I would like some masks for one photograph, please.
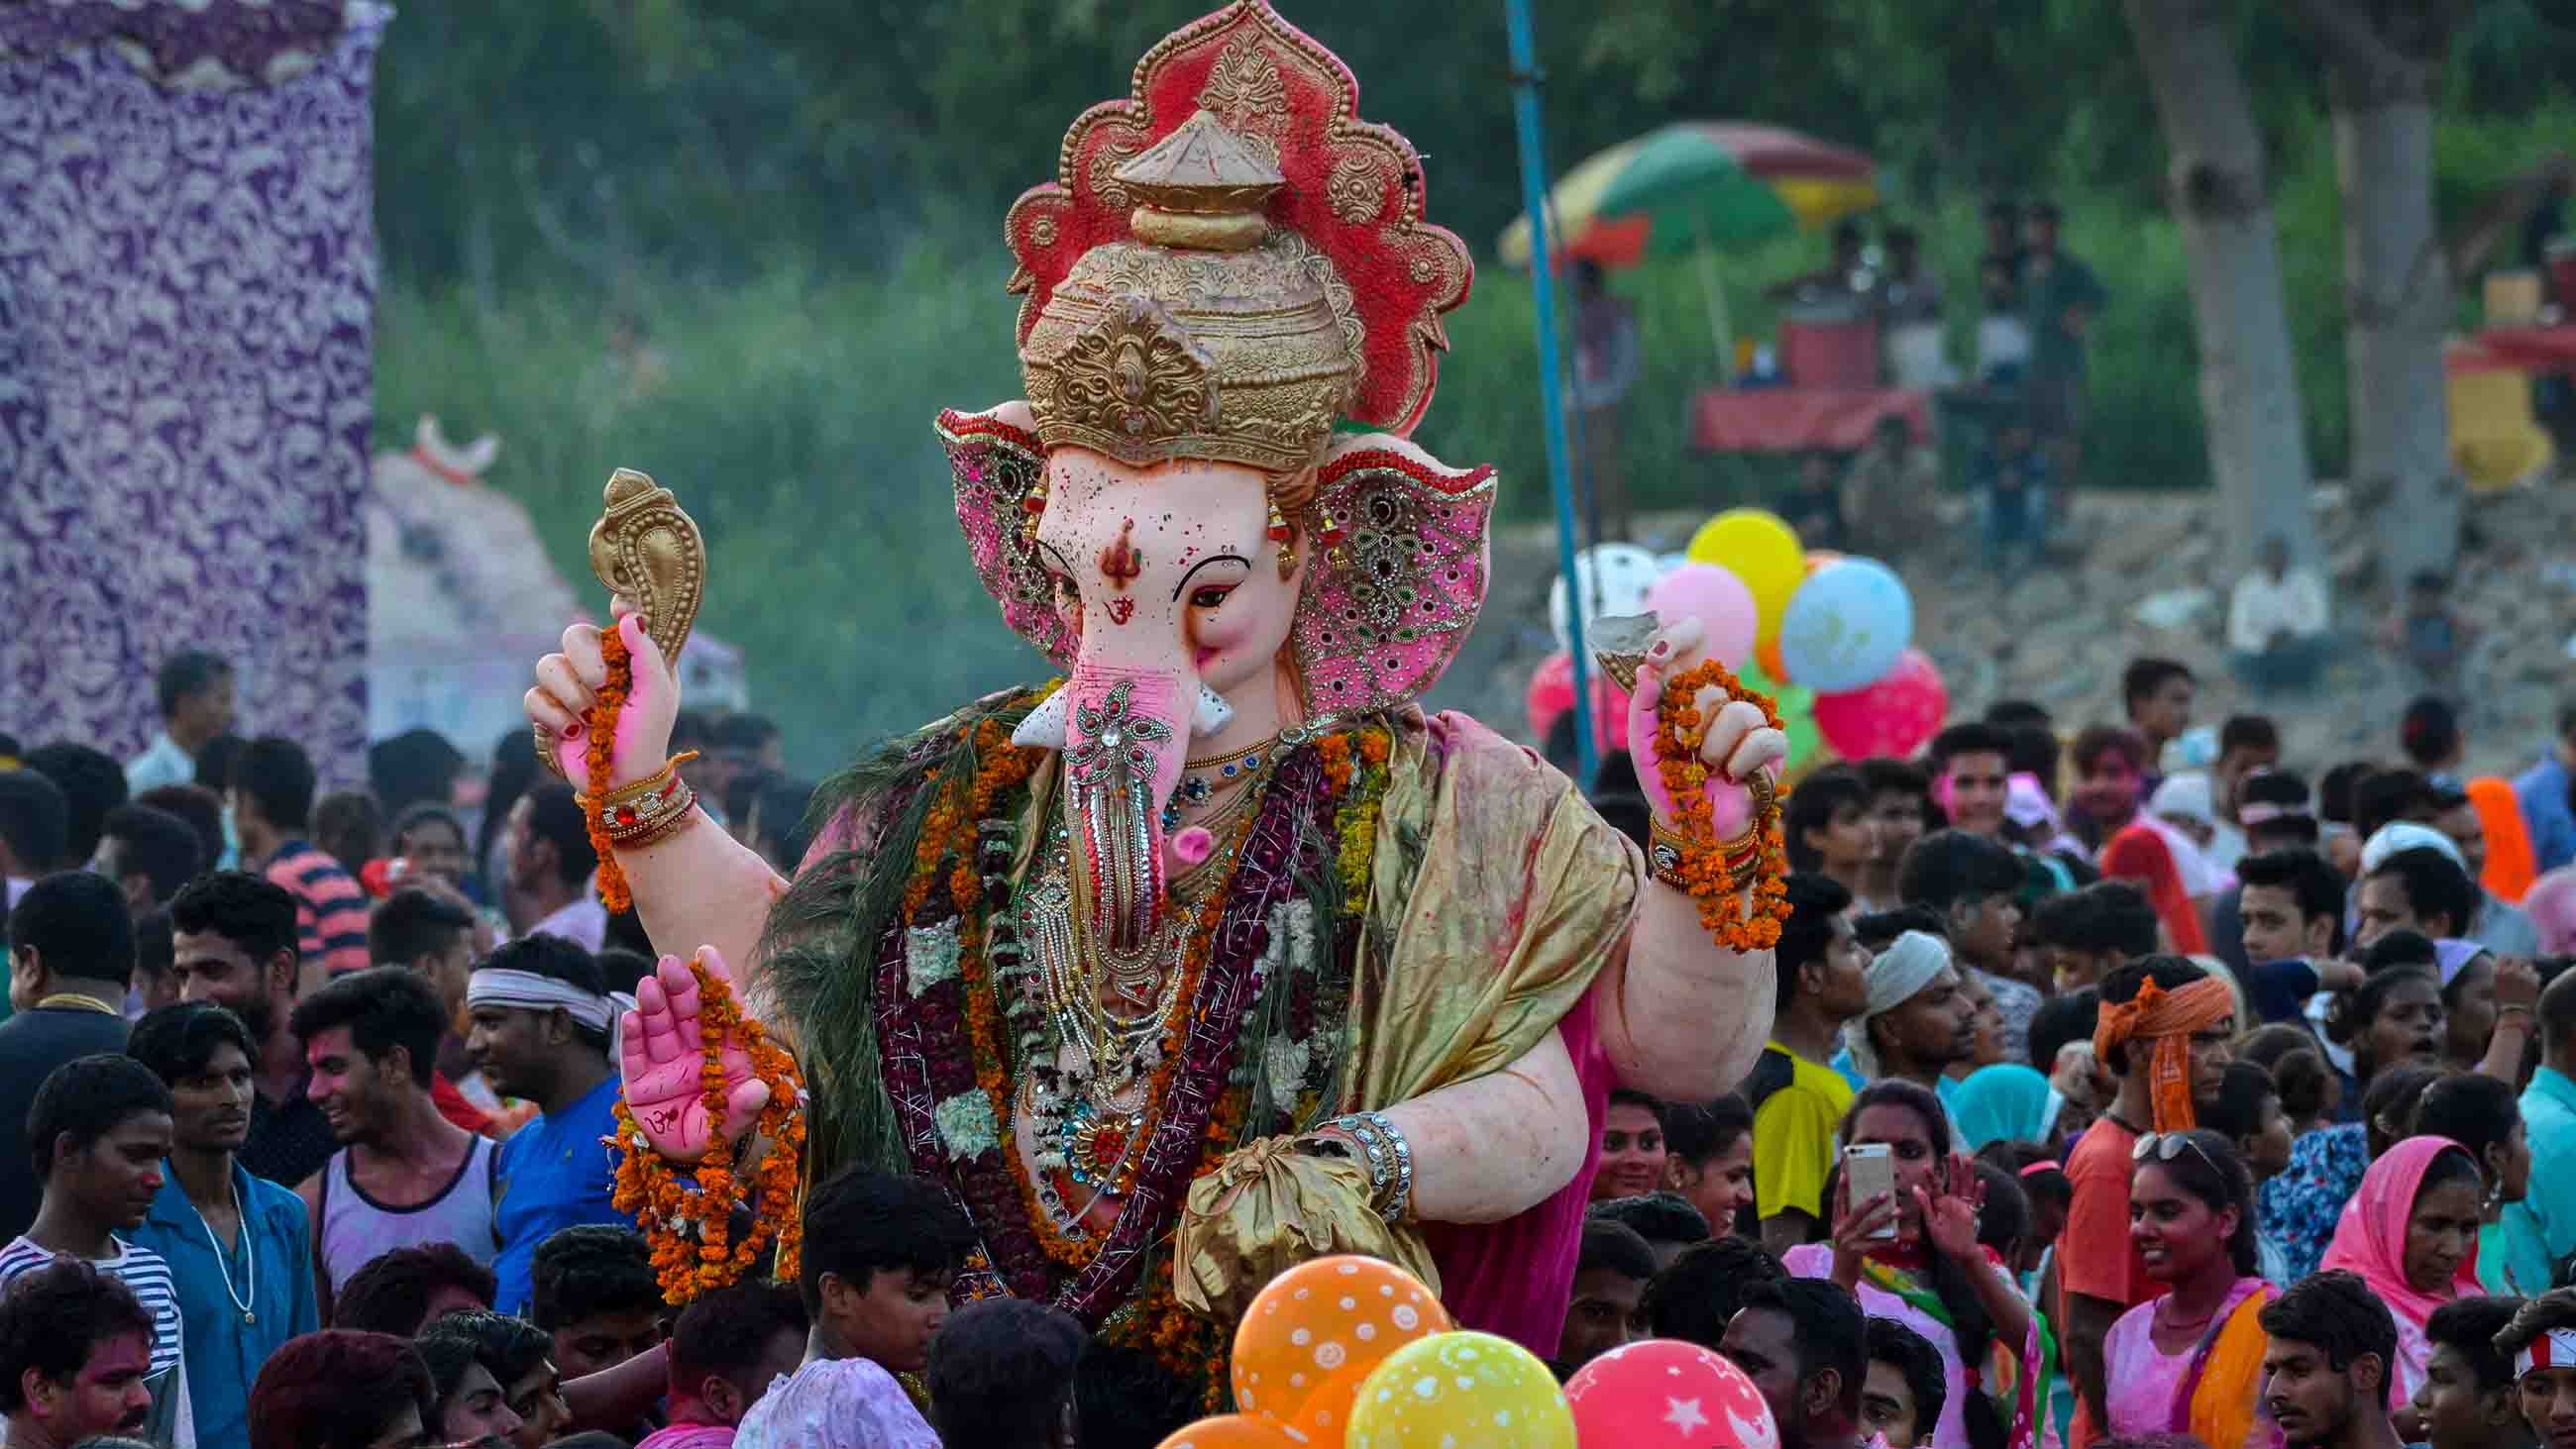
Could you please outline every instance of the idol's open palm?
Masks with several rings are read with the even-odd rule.
[[[720,1054],[726,1112],[721,1123],[712,1120],[706,1101],[700,989],[687,963],[675,956],[663,955],[654,974],[639,981],[636,1009],[625,1016],[622,1044],[622,1073],[625,1102],[655,1152],[682,1162],[700,1159],[719,1139],[734,1140],[749,1132],[771,1096],[738,1040],[726,1041]],[[707,946],[697,954],[709,977],[733,984],[721,954]]]

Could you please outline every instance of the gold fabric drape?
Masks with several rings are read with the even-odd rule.
[[[1563,775],[1470,719],[1409,709],[1397,717],[1355,976],[1343,1105],[1380,1110],[1503,1068],[1540,1045],[1624,945],[1641,899],[1642,856],[1601,818]],[[1194,1311],[1232,1317],[1273,1276],[1296,1262],[1333,1251],[1387,1258],[1439,1286],[1418,1224],[1389,1225],[1368,1207],[1365,1165],[1289,1151],[1286,1140],[1271,1139],[1246,1147],[1193,1185],[1178,1231],[1174,1291]]]

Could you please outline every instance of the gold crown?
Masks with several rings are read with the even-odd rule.
[[[1314,463],[1362,379],[1364,335],[1351,293],[1327,257],[1292,232],[1271,228],[1263,209],[1284,182],[1278,166],[1202,109],[1163,140],[1110,173],[1116,190],[1135,203],[1128,222],[1134,237],[1086,251],[1048,299],[1021,349],[1028,396],[1044,444],[1085,446],[1139,467],[1182,457],[1236,463],[1283,475]]]

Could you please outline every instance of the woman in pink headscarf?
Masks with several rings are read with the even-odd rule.
[[[2476,1276],[2477,1239],[2484,1212],[2484,1185],[2478,1165],[2466,1149],[2448,1138],[2416,1135],[2394,1144],[2367,1169],[2358,1192],[2346,1205],[2319,1268],[2355,1271],[2390,1309],[2398,1334],[2398,1361],[2389,1379],[2391,1407],[2410,1402],[2423,1377],[2430,1350],[2424,1327],[2433,1311],[2454,1299],[2483,1293]]]

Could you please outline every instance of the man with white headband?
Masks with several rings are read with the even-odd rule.
[[[506,944],[479,964],[468,981],[469,1053],[496,1093],[535,1102],[541,1114],[501,1145],[493,1220],[501,1248],[493,1266],[498,1282],[496,1310],[520,1313],[531,1295],[531,1263],[537,1244],[562,1227],[585,1223],[626,1224],[610,1203],[617,1157],[602,1141],[613,1136],[619,1085],[609,1050],[617,1005],[604,991],[599,969],[589,952],[565,938],[537,933]]]
[[[2525,1303],[2496,1340],[2497,1349],[2513,1354],[2512,1365],[2521,1411],[2533,1438],[2549,1449],[2576,1449],[2576,1290],[2561,1288],[2543,1294]]]
[[[1949,1084],[1944,1072],[1952,1063],[1966,1059],[1974,1047],[1975,1003],[1963,992],[1948,942],[1925,931],[1906,931],[1870,964],[1863,976],[1867,1005],[1854,1024],[1850,1045],[1856,1067],[1869,1079],[1899,1078],[1941,1093]]]

